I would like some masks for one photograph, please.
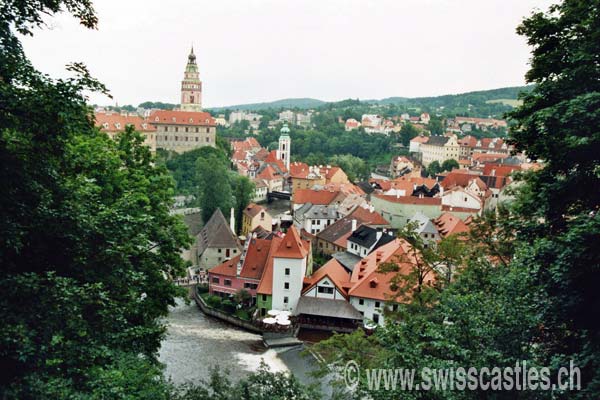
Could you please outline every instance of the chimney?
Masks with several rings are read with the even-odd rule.
[[[351,232],[354,232],[357,228],[357,221],[358,220],[354,219],[353,218],[351,228]]]
[[[234,209],[235,208],[231,207],[230,212],[230,227],[231,231],[235,234],[235,222]]]

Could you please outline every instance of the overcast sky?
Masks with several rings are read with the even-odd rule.
[[[35,37],[23,39],[25,49],[35,66],[52,76],[65,76],[64,65],[75,60],[84,62],[95,77],[107,85],[114,97],[113,101],[92,94],[91,101],[102,104],[137,104],[148,100],[178,103],[180,84],[190,47],[193,42],[203,84],[203,106],[208,107],[300,97],[311,97],[330,101],[351,98],[415,97],[456,93],[524,84],[529,54],[525,39],[516,35],[515,28],[534,8],[546,9],[551,0],[317,0],[313,1],[255,0],[96,0],[95,5],[99,18],[98,30],[88,31],[66,14],[50,19],[46,28],[36,31]]]

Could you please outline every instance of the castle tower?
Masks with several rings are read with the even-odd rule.
[[[289,135],[290,130],[286,124],[284,124],[280,131],[279,143],[278,158],[283,161],[286,168],[289,172],[290,163],[291,143],[291,139]]]
[[[193,47],[192,46],[188,59],[181,88],[181,105],[180,109],[183,111],[193,111],[198,112],[202,110],[201,102],[202,88],[202,83],[199,78],[198,67],[196,63],[196,57],[193,51]]]

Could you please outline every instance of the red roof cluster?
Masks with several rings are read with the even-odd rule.
[[[156,110],[147,118],[150,124],[180,125],[207,126],[216,126],[216,120],[207,112],[198,112],[178,111]]]

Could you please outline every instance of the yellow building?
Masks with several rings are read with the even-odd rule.
[[[244,209],[242,219],[242,224],[241,235],[247,236],[259,226],[260,226],[267,231],[271,231],[272,227],[272,217],[262,206],[252,203]]]
[[[420,143],[419,150],[422,156],[422,164],[426,167],[433,162],[437,161],[441,164],[445,161],[451,159],[459,160],[460,152],[460,146],[455,135],[451,135],[449,136],[430,136],[426,143]]]

